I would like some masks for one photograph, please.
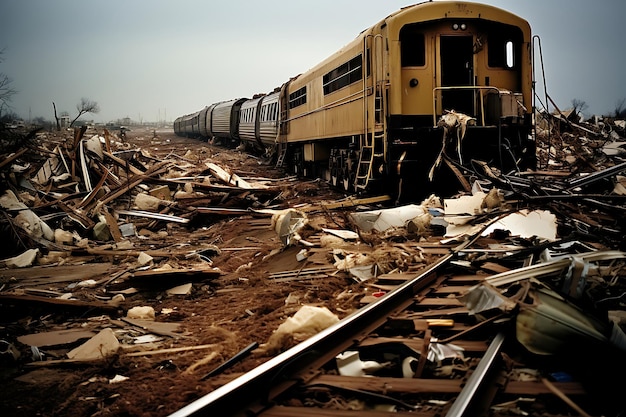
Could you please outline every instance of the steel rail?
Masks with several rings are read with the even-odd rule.
[[[377,301],[362,308],[341,320],[337,323],[224,385],[171,414],[170,417],[184,417],[208,415],[236,415],[243,412],[246,408],[258,401],[279,381],[285,381],[329,350],[328,346],[339,347],[346,344],[346,339],[351,344],[354,339],[346,336],[360,334],[363,329],[384,317],[412,297],[416,292],[430,284],[436,277],[436,272],[448,264],[458,250],[469,245],[470,241],[466,241],[455,251],[443,257],[411,280],[398,287]]]
[[[488,373],[491,369],[503,346],[505,339],[504,333],[498,333],[491,343],[485,354],[474,371],[470,376],[466,384],[448,411],[445,417],[460,417],[464,416],[472,400],[481,386],[483,381]]]

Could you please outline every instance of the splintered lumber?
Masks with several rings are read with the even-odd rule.
[[[340,201],[330,202],[323,202],[312,205],[297,208],[301,211],[308,212],[318,210],[331,210],[335,209],[344,208],[355,207],[361,205],[373,204],[388,201],[392,198],[388,195],[380,195],[382,196],[377,196],[365,198],[359,198],[349,197],[345,199]]]
[[[171,222],[182,223],[187,223],[191,220],[177,216],[170,215],[139,210],[117,210],[117,213],[120,214],[132,216],[148,218],[165,221]]]
[[[121,167],[127,169],[132,173],[136,175],[140,175],[144,174],[144,172],[140,170],[123,159],[116,156],[107,151],[103,151],[103,154]]]
[[[214,176],[220,180],[225,183],[233,186],[245,189],[251,189],[256,188],[250,184],[242,178],[236,174],[227,172],[222,168],[216,164],[207,162],[206,165]]]
[[[183,334],[179,333],[181,325],[180,323],[163,322],[159,322],[152,320],[138,319],[134,319],[126,317],[125,318],[121,318],[121,320],[127,323],[140,328],[154,334],[175,338],[179,338],[183,336]]]
[[[146,351],[142,351],[126,353],[125,356],[131,357],[142,356],[149,356],[154,355],[176,353],[196,350],[211,349],[219,348],[219,344],[206,344],[204,345],[199,345],[186,347],[170,348]]]
[[[69,343],[73,343],[81,339],[87,339],[93,337],[96,333],[90,330],[86,330],[81,328],[76,328],[74,329],[66,329],[35,333],[24,335],[17,338],[20,343],[31,346],[41,347],[45,347],[69,344]]]
[[[108,211],[109,210],[104,209],[104,216],[109,227],[110,232],[115,242],[120,242],[123,238],[121,232],[115,219]]]
[[[325,277],[337,271],[336,267],[324,267],[310,268],[295,270],[272,273],[268,277],[274,282],[284,282],[296,280],[301,280]]]
[[[133,286],[138,287],[169,287],[192,281],[197,282],[214,279],[220,276],[220,271],[213,269],[152,269],[154,270],[136,271],[131,273],[129,279],[133,281]]]
[[[77,281],[81,281],[108,273],[113,267],[112,263],[108,262],[87,264],[75,265],[58,265],[53,267],[45,266],[35,266],[27,268],[12,269],[0,270],[0,277],[7,278],[15,278],[21,286],[51,285],[53,284]]]
[[[92,310],[102,310],[112,312],[116,312],[119,307],[103,302],[96,301],[94,300],[86,301],[67,299],[50,298],[46,297],[30,295],[12,294],[0,294],[0,302],[6,302],[11,301],[25,303],[41,304],[60,307],[65,307],[82,308]]]
[[[168,161],[163,161],[156,164],[149,169],[144,173],[139,170],[139,174],[136,175],[127,179],[126,183],[119,186],[116,190],[112,190],[107,196],[99,201],[100,204],[104,205],[114,200],[120,196],[126,193],[146,180],[153,180],[150,176],[157,176],[166,170],[169,163]]]
[[[25,152],[29,149],[25,147],[18,151],[13,154],[2,161],[0,161],[0,168],[1,168],[17,159],[25,153]]]
[[[322,384],[369,391],[374,392],[393,392],[412,393],[449,392],[453,393],[458,392],[463,388],[464,381],[459,379],[452,379],[448,380],[440,379],[391,378],[384,378],[352,377],[332,375],[322,375],[311,380],[309,384]],[[510,394],[548,394],[553,392],[540,382],[511,381],[503,388],[504,392]],[[584,389],[579,382],[553,383],[562,392],[572,395],[584,393]],[[302,415],[303,408],[298,408],[297,414]]]
[[[231,215],[240,215],[253,214],[254,212],[247,209],[226,208],[212,207],[198,207],[195,211],[201,214],[208,214]]]
[[[385,281],[400,281],[405,282],[416,278],[419,274],[417,273],[386,273],[380,275],[376,277],[378,280]]]
[[[164,277],[168,278],[177,277],[183,277],[188,278],[197,277],[201,279],[206,278],[214,278],[220,276],[220,271],[213,269],[151,269],[153,270],[137,271],[132,273],[132,277],[136,278],[157,277]]]

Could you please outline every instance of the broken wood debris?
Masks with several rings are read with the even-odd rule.
[[[458,252],[454,267],[461,271],[449,287],[418,296],[449,320],[433,322],[429,311],[415,312],[407,319],[422,330],[445,325],[467,334],[504,319],[520,321],[520,340],[537,352],[548,353],[561,347],[548,341],[561,331],[542,325],[535,317],[546,307],[556,311],[553,319],[564,320],[563,312],[577,311],[579,321],[562,323],[596,342],[618,345],[625,326],[623,272],[624,152],[623,127],[600,128],[597,124],[570,123],[547,138],[542,130],[538,134],[539,167],[536,171],[500,173],[483,161],[473,161],[471,170],[445,155],[440,169],[450,169],[458,180],[460,194],[443,198],[433,195],[420,204],[388,208],[389,196],[315,198],[322,184],[311,181],[303,199],[289,201],[296,192],[294,177],[266,178],[227,165],[214,158],[221,150],[153,155],[152,146],[132,147],[107,131],[88,135],[86,129],[77,129],[63,141],[45,132],[32,137],[39,145],[2,154],[2,229],[10,243],[0,274],[0,305],[16,318],[12,327],[24,329],[9,340],[23,356],[9,362],[30,367],[99,363],[104,357],[70,358],[65,354],[108,327],[120,344],[121,358],[142,358],[152,369],[209,370],[235,356],[250,340],[244,330],[234,337],[221,326],[254,323],[255,333],[271,326],[268,311],[276,308],[263,288],[282,298],[276,316],[285,317],[305,301],[326,302],[315,298],[327,282],[342,282],[341,292],[331,292],[336,311],[346,315],[363,304],[376,301],[417,275],[422,267],[455,251],[456,245],[479,233],[482,247]],[[456,315],[471,312],[485,296],[490,317],[464,328],[453,322]],[[133,306],[149,304],[157,308],[154,321],[123,316]],[[465,297],[453,297],[469,281],[483,283],[471,307]],[[436,342],[417,338],[410,349],[428,353]],[[6,260],[29,252],[20,268],[8,268]],[[590,326],[584,321],[598,312],[607,313],[599,325]],[[460,342],[467,351],[485,349],[484,343]],[[39,343],[42,338],[64,346],[56,352]],[[247,296],[255,293],[268,304],[258,307]],[[42,356],[35,360],[27,350],[40,344]],[[209,350],[209,354],[186,362],[184,356]],[[226,318],[215,319],[206,312],[217,307]],[[50,333],[44,332],[53,317],[62,317]],[[493,301],[487,288],[494,288],[501,295]],[[149,358],[165,358],[171,362],[155,364]],[[85,324],[99,317],[111,317],[96,324]],[[539,381],[538,391],[551,391]],[[20,311],[32,318],[19,321]],[[199,318],[206,313],[211,326]],[[227,234],[229,226],[239,232]]]

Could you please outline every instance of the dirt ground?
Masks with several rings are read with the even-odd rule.
[[[270,348],[265,345],[276,328],[304,304],[325,306],[341,318],[359,307],[359,300],[373,290],[356,282],[344,272],[336,271],[321,278],[276,282],[268,277],[274,272],[333,266],[332,248],[315,246],[305,261],[297,261],[298,245],[284,249],[268,215],[193,214],[187,224],[134,219],[137,235],[129,238],[137,251],[171,251],[172,256],[154,256],[153,267],[167,265],[188,268],[213,268],[220,273],[207,279],[194,278],[191,292],[186,295],[168,295],[166,290],[179,283],[156,276],[152,281],[109,280],[137,263],[136,256],[78,255],[67,257],[63,264],[30,269],[29,276],[35,269],[56,277],[71,272],[77,275],[73,282],[90,278],[98,282],[96,286],[71,290],[75,296],[87,300],[109,299],[114,292],[135,288],[135,293],[124,293],[124,300],[116,310],[84,309],[25,302],[2,301],[2,339],[20,352],[17,360],[7,351],[2,356],[0,415],[12,416],[165,416],[272,357],[274,353],[295,343],[288,340]],[[173,159],[193,163],[209,160],[219,165],[232,167],[240,176],[256,178],[285,178],[283,172],[242,152],[228,151],[197,140],[178,137],[170,131],[132,130],[125,141],[132,148],[142,148],[143,156],[157,160]],[[80,363],[64,363],[65,354],[79,343],[42,347],[39,352],[48,361],[34,362],[29,347],[17,341],[18,336],[61,329],[82,329],[97,332],[106,327],[113,328],[123,347],[118,354],[103,361]],[[295,207],[321,201],[334,201],[345,197],[318,180],[306,182],[282,179],[279,183],[282,191],[267,206],[277,208]],[[133,338],[148,332],[122,321],[125,313],[134,306],[149,306],[154,309],[156,322],[178,325],[175,331],[150,343],[135,344]],[[346,220],[340,211],[322,212],[310,214],[309,225],[301,232],[303,239],[314,238],[321,227],[343,228]],[[255,341],[262,346],[241,362],[217,376],[202,381],[204,375]],[[221,195],[221,207],[246,208],[256,205],[258,196]],[[27,278],[12,270],[3,270],[0,276],[5,287]],[[139,351],[194,347],[174,353],[130,356]],[[188,259],[179,254],[193,252],[194,248],[207,249],[205,257]],[[67,281],[37,287],[51,291],[64,291]],[[116,375],[129,378],[122,382],[111,382]],[[104,247],[103,243],[89,242],[92,247]]]
[[[338,266],[351,255],[373,258],[379,274],[391,272],[417,272],[447,250],[439,246],[441,229],[414,224],[418,237],[394,229],[393,235],[359,233],[359,240],[348,242],[330,235],[325,229],[355,230],[348,217],[357,208],[331,209],[328,204],[350,201],[320,180],[298,180],[260,158],[236,149],[229,150],[203,141],[175,136],[171,130],[138,129],[131,130],[123,141],[115,132],[85,131],[85,138],[101,135],[113,154],[87,164],[81,159],[76,132],[40,132],[35,136],[11,136],[3,140],[0,152],[1,195],[13,191],[55,229],[75,230],[70,243],[57,244],[16,231],[8,210],[0,210],[0,248],[3,260],[35,247],[40,250],[35,265],[17,269],[0,266],[0,416],[167,416],[299,342],[288,337],[275,338],[275,330],[304,305],[326,307],[340,319],[353,312],[382,288],[356,278]],[[575,195],[562,200],[538,197],[526,205],[553,209],[558,216],[559,238],[588,240],[595,249],[624,249],[622,198],[626,182],[622,177],[611,183],[598,175],[582,186],[586,196],[620,193],[603,204]],[[529,194],[535,185],[558,194],[563,178],[579,172],[598,172],[622,161],[623,127],[616,139],[597,135],[590,140],[567,132],[537,149],[541,167],[549,169],[528,183]],[[307,216],[307,224],[298,231],[299,243],[286,245],[273,224],[275,211],[296,208]],[[31,181],[57,150],[63,148],[74,177],[34,187]],[[105,343],[97,347],[104,358],[73,361],[73,353],[108,330],[114,335],[113,354],[104,355]],[[126,229],[124,236],[97,238],[80,228],[93,219]],[[138,208],[138,196],[161,191],[166,184],[169,194],[150,214]],[[226,186],[216,177],[215,165],[225,169],[230,178],[254,185],[249,188]],[[240,361],[210,377],[205,377],[247,347],[259,345]],[[601,295],[622,305],[623,288],[617,285],[614,293]],[[82,181],[90,173],[95,191],[86,195]],[[137,307],[149,311],[143,319],[129,316]],[[531,239],[515,242],[530,246],[537,243]],[[380,208],[371,202],[358,208]]]

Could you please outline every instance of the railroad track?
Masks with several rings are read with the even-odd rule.
[[[582,415],[606,415],[602,406],[581,380],[564,379],[558,372],[568,362],[531,354],[516,341],[513,321],[499,310],[473,315],[458,297],[486,279],[487,274],[468,274],[466,268],[458,267],[475,240],[455,249],[409,279],[404,274],[397,277],[395,289],[332,326],[224,385],[174,413],[170,417],[205,416],[260,416],[264,417],[309,416],[339,417],[358,416],[445,416]],[[393,283],[393,276],[381,277],[387,286]],[[519,260],[521,266],[529,264],[528,258]]]

